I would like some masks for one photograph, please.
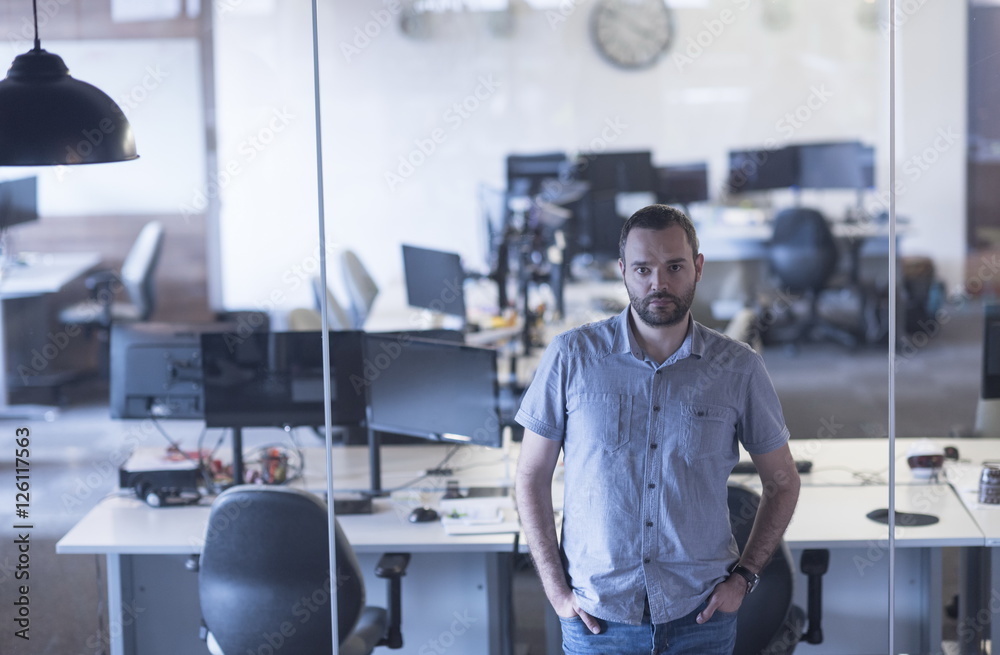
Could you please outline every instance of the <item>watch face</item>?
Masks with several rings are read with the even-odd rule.
[[[623,68],[645,68],[653,65],[667,48],[672,40],[672,21],[670,11],[663,0],[601,0],[594,8],[591,17],[591,34],[601,54],[612,63]]]

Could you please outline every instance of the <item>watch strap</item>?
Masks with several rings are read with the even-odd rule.
[[[737,562],[728,570],[732,574],[736,574],[740,576],[746,581],[747,585],[746,593],[749,594],[755,589],[760,579],[759,575],[752,572],[751,570]]]

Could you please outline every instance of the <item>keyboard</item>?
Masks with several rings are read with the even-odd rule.
[[[732,471],[733,474],[752,474],[757,472],[756,465],[751,461],[739,461]],[[809,473],[813,465],[812,461],[808,460],[795,460],[795,466],[798,473],[802,474]]]

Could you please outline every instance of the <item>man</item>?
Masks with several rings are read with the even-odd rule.
[[[515,419],[526,428],[517,469],[517,499],[521,520],[545,593],[561,621],[565,654],[730,655],[735,641],[736,612],[781,539],[797,502],[799,483],[779,402],[758,353],[695,322],[689,313],[704,263],[693,224],[682,212],[664,205],[653,205],[637,211],[622,227],[619,264],[631,304],[619,316],[565,332],[547,348]],[[730,529],[726,481],[738,458],[738,441],[751,454],[765,489],[749,542],[740,556]],[[564,506],[561,547],[556,535],[550,485],[561,448],[564,452]]]

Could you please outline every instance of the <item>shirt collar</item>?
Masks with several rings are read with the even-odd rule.
[[[616,321],[616,327],[613,346],[613,352],[630,354],[637,359],[643,362],[646,358],[645,353],[638,344],[630,327],[630,307],[626,307],[619,315]],[[694,356],[700,359],[703,355],[704,342],[703,327],[691,317],[687,334],[681,345],[673,355],[665,361],[664,365],[671,364],[689,356]]]

